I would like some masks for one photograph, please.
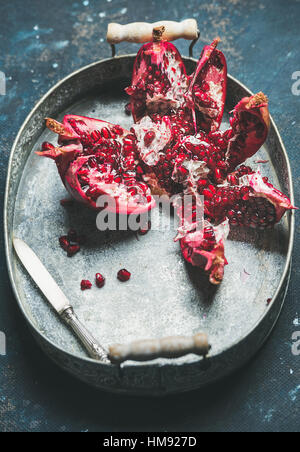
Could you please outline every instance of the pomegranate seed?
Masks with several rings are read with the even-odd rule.
[[[82,280],[81,283],[81,290],[83,291],[88,290],[92,288],[92,283],[88,280]]]
[[[96,284],[98,288],[102,288],[105,284],[105,278],[99,273],[97,273],[95,277],[96,281]]]
[[[63,236],[59,238],[59,242],[62,249],[66,251],[68,251],[70,244],[69,240],[67,236]]]
[[[121,269],[118,273],[117,277],[119,280],[119,281],[123,282],[127,282],[131,277],[131,273],[125,269]]]
[[[72,257],[80,251],[80,246],[78,245],[72,245],[68,247],[67,253],[68,257]]]
[[[136,168],[136,171],[139,176],[140,174],[140,176],[144,174],[144,172],[141,166],[139,164]]]
[[[213,193],[208,189],[204,189],[203,191],[203,195],[208,198],[211,199],[213,198]]]
[[[43,142],[42,145],[42,151],[45,151],[50,150],[55,148],[56,147],[52,144],[48,142]]]
[[[98,133],[97,132],[99,131],[93,131],[91,134],[91,136],[94,141],[98,141],[99,137],[98,138]]]
[[[102,132],[102,136],[107,139],[111,138],[111,133],[108,128],[104,127],[101,132]]]
[[[208,181],[205,179],[199,179],[198,182],[198,186],[201,188],[206,187],[208,185]]]
[[[123,134],[123,130],[121,126],[117,125],[115,125],[112,130],[116,135],[122,136]]]
[[[146,133],[144,138],[144,142],[146,147],[149,147],[151,143],[152,143],[155,138],[155,136],[156,136],[154,131],[150,131]]]

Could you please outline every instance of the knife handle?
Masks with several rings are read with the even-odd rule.
[[[62,319],[70,326],[77,337],[83,345],[87,351],[90,357],[96,360],[108,363],[110,362],[107,357],[107,352],[98,342],[81,322],[75,313],[73,307],[69,306],[64,310],[60,314]]]

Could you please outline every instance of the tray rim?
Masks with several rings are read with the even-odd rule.
[[[86,356],[82,356],[62,349],[38,329],[32,320],[27,314],[23,306],[21,299],[22,298],[18,291],[13,268],[13,259],[10,259],[10,247],[12,247],[12,233],[8,229],[8,211],[10,175],[12,168],[14,155],[18,142],[31,118],[46,99],[62,85],[73,77],[102,63],[130,58],[135,58],[137,54],[125,54],[96,61],[80,68],[69,74],[59,81],[45,93],[35,105],[25,119],[18,132],[12,146],[8,163],[3,210],[4,234],[6,262],[10,281],[17,303],[26,321],[35,333],[41,340],[46,342],[50,347],[67,356],[73,358],[100,366],[115,367],[110,363],[106,363],[100,362]],[[289,243],[286,258],[285,266],[279,283],[269,308],[258,320],[241,339],[236,341],[218,353],[210,353],[209,358],[215,358],[225,353],[234,348],[251,336],[252,334],[266,318],[277,298],[287,278],[289,283],[289,274],[294,243],[295,221],[295,211],[293,210],[286,214],[289,215]],[[284,144],[276,124],[272,116],[270,115],[271,124],[278,139],[286,162],[290,193],[290,199],[294,206],[294,194],[293,179],[290,161]],[[152,362],[154,361],[139,363],[139,365],[126,363],[122,365],[127,368],[148,367],[160,367],[170,365],[174,365],[181,367],[193,363],[202,361],[202,357],[197,357],[191,361],[187,359],[179,363],[174,360],[170,360],[162,362]],[[253,92],[237,79],[228,73],[228,78],[242,88],[251,96]],[[276,324],[279,317],[285,301],[284,296],[279,311],[273,326],[266,335],[266,340],[271,333]],[[197,63],[197,58],[182,57],[184,61],[189,61]]]

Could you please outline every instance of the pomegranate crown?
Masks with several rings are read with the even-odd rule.
[[[158,42],[162,40],[163,39],[163,35],[165,31],[165,27],[163,26],[160,26],[153,28],[153,42]]]
[[[247,107],[250,108],[257,107],[264,104],[268,104],[269,101],[267,96],[262,92],[259,92],[259,93],[251,97],[250,99]]]
[[[211,45],[211,47],[216,48],[217,48],[218,44],[221,42],[221,38],[219,37],[217,37],[213,42]]]

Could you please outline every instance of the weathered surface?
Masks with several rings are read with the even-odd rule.
[[[291,349],[292,334],[300,328],[300,310],[297,305],[299,288],[299,242],[296,237],[292,275],[287,302],[277,328],[268,343],[256,359],[245,369],[219,385],[191,394],[173,397],[162,401],[137,399],[127,398],[101,394],[71,379],[51,363],[40,351],[29,334],[19,313],[8,282],[3,251],[0,257],[1,274],[0,295],[1,302],[0,329],[7,335],[7,356],[0,356],[0,430],[59,431],[98,430],[159,430],[163,431],[242,430],[299,430],[300,387],[300,357],[293,356]],[[1,136],[0,187],[2,200],[9,151],[16,133],[26,116],[37,101],[53,84],[73,70],[98,59],[110,56],[110,49],[103,41],[108,21],[126,22],[146,19],[152,22],[161,18],[154,2],[112,0],[107,2],[83,1],[74,2],[71,11],[67,11],[67,4],[54,0],[48,9],[41,2],[17,0],[0,5],[0,12],[3,19],[0,35],[1,51],[0,70],[5,72],[7,80],[6,96],[0,96],[0,132]],[[299,205],[299,187],[300,177],[298,165],[299,119],[299,97],[292,94],[292,74],[300,69],[297,65],[300,51],[299,41],[300,3],[295,0],[287,3],[282,0],[274,0],[270,9],[266,2],[256,0],[202,1],[179,2],[165,1],[164,18],[180,20],[190,16],[197,18],[202,34],[201,43],[210,42],[217,34],[223,38],[222,49],[227,55],[230,72],[254,91],[262,90],[269,95],[271,112],[280,130],[292,163],[295,180],[296,201]],[[120,53],[131,53],[139,47],[124,43],[117,48]],[[186,43],[178,42],[179,49],[186,54]],[[73,401],[73,394],[81,393],[80,400]],[[200,42],[195,49],[195,55],[201,48]],[[297,220],[297,237],[300,231]],[[140,416],[146,405],[148,409]]]

